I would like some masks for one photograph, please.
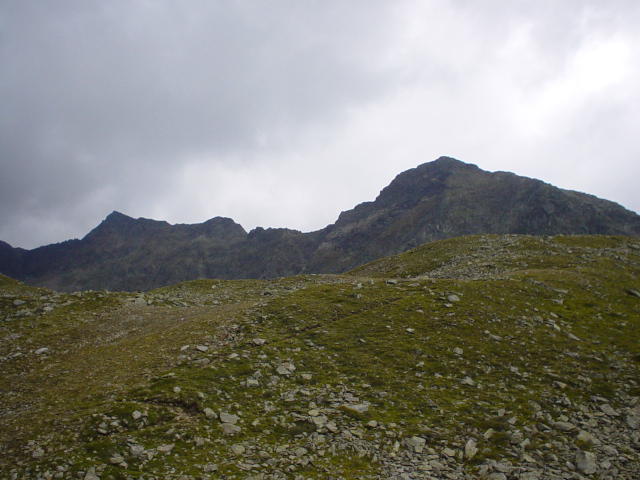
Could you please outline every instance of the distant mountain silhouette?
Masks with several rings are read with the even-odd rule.
[[[491,173],[449,157],[443,157],[399,174],[372,202],[365,202],[341,214],[335,223],[315,232],[305,233],[288,229],[257,228],[248,233],[231,219],[218,217],[196,225],[171,225],[163,221],[132,218],[114,211],[97,227],[82,239],[25,250],[0,242],[0,272],[35,286],[42,286],[62,291],[85,290],[144,290],[199,278],[269,278],[306,273],[340,273],[375,259],[399,253],[430,241],[478,233],[547,235],[578,234],[640,235],[640,216],[615,203],[582,193],[560,189],[541,181],[503,172]]]

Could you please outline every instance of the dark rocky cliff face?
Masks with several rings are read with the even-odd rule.
[[[256,229],[248,233],[231,219],[217,217],[197,225],[171,225],[166,222],[132,218],[115,211],[84,238],[32,250],[14,249],[6,243],[0,243],[0,272],[34,285],[66,291],[87,289],[144,290],[198,278],[269,278],[306,273],[339,273],[375,259],[402,252],[427,242],[464,235],[481,233],[546,235],[565,234],[595,234],[640,235],[640,216],[614,203],[581,193],[559,189],[540,181],[502,172],[491,173],[451,158],[441,158],[399,174],[373,202],[365,202],[340,215],[336,223],[316,232],[304,233],[287,229]]]
[[[640,235],[640,216],[614,203],[581,193],[562,190],[539,181],[504,172],[490,173],[451,158],[443,157],[402,173],[372,202],[362,204],[350,211],[344,212],[322,241],[310,262],[310,269],[319,271],[339,272],[381,257],[399,253],[427,242],[464,235],[485,233],[546,235],[563,234],[607,234]]]

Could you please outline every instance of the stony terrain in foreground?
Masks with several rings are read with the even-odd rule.
[[[143,293],[79,292],[69,295],[29,287],[2,276],[0,280],[0,479],[312,479],[368,478],[373,479],[634,479],[640,476],[640,243],[639,237],[540,237],[483,235],[440,241],[359,268],[347,274],[288,277],[269,281],[195,281]]]

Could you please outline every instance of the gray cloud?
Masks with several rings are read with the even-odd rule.
[[[394,2],[368,1],[336,2],[111,1],[66,1],[54,2],[4,2],[0,9],[0,239],[28,248],[85,234],[112,210],[177,222],[199,222],[216,215],[230,216],[245,226],[286,226],[310,231],[333,221],[339,212],[371,198],[399,172],[442,155],[452,155],[490,170],[507,170],[612,199],[640,211],[640,197],[632,179],[640,174],[638,158],[640,39],[636,32],[640,9],[633,1],[598,2],[504,1]]]

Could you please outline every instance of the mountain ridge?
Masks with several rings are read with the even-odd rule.
[[[170,224],[164,221],[141,218],[135,219],[115,210],[83,238],[27,250],[12,247],[4,242],[0,245],[0,272],[30,284],[62,291],[85,290],[145,290],[199,278],[239,279],[244,278],[266,279],[305,273],[340,273],[376,259],[400,253],[422,244],[447,238],[473,234],[528,234],[535,235],[580,234],[640,235],[640,216],[615,203],[585,193],[563,190],[541,181],[505,172],[486,172],[476,166],[448,157],[442,157],[399,174],[375,199],[340,213],[335,223],[317,231],[304,233],[286,228],[256,228],[248,232],[231,218],[216,217],[199,224]]]

